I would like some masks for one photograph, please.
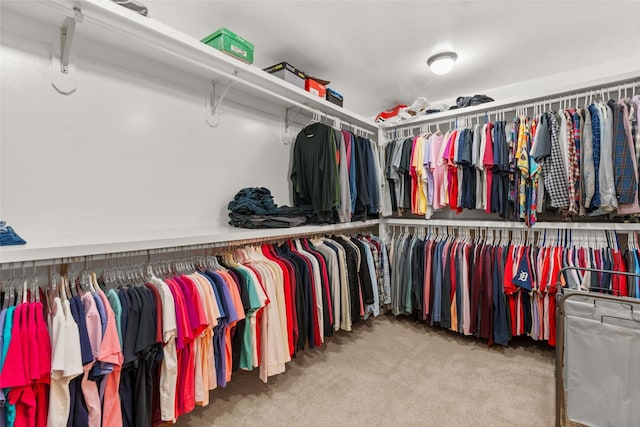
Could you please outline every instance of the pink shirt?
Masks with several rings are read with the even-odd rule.
[[[94,357],[94,359],[98,357],[102,343],[102,322],[94,300],[92,294],[88,292],[82,295],[81,298],[84,308],[86,316],[86,323],[89,339]]]
[[[100,349],[98,359],[101,361],[111,363],[115,366],[112,373],[106,376],[105,394],[104,395],[102,415],[102,427],[118,427],[122,426],[122,417],[120,397],[118,392],[120,380],[121,368],[124,359],[121,348],[115,320],[115,315],[111,307],[105,294],[99,290],[98,295],[105,305],[105,310],[107,314],[107,323],[105,332]]]

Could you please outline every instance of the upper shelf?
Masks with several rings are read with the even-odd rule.
[[[12,11],[22,15],[60,28],[66,17],[74,17],[74,8],[80,9],[83,19],[76,26],[75,37],[94,40],[153,63],[161,64],[193,77],[209,80],[236,81],[231,90],[239,90],[256,98],[284,108],[305,106],[367,130],[377,132],[378,126],[372,120],[347,110],[309,93],[266,72],[255,66],[243,63],[205,44],[194,38],[151,18],[144,17],[110,1],[98,0],[48,0],[44,1],[22,1],[2,2],[3,12]],[[51,40],[54,46],[58,46],[59,40]],[[145,71],[153,73],[153,67],[149,66]]]
[[[550,89],[536,88],[535,95],[510,98],[498,100],[460,109],[449,110],[431,114],[418,116],[413,118],[392,123],[384,123],[379,126],[384,130],[388,130],[417,127],[423,124],[452,121],[459,117],[473,117],[488,112],[498,112],[504,110],[511,110],[515,107],[542,101],[549,103],[549,101],[557,102],[556,98],[594,90],[621,83],[638,83],[640,79],[640,68],[637,68],[603,78],[586,81],[577,81],[572,84]]]

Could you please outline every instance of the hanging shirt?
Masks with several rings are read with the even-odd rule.
[[[331,219],[333,215],[333,210],[340,205],[338,165],[336,155],[337,150],[334,131],[329,127],[320,123],[315,123],[308,126],[299,133],[296,139],[294,147],[292,172],[290,176],[293,186],[294,202],[295,206],[312,205],[317,215],[324,219]]]
[[[170,422],[176,419],[175,409],[178,369],[178,365],[176,345],[177,328],[176,319],[176,306],[171,291],[166,283],[156,277],[152,277],[150,282],[160,293],[162,304],[163,346],[163,359],[161,365],[159,386],[160,392],[161,420]]]
[[[555,208],[564,208],[568,207],[569,203],[567,168],[563,159],[562,149],[560,145],[560,127],[555,112],[551,113],[547,113],[549,124],[551,140],[551,154],[549,158],[545,160],[543,166],[544,182],[545,188],[549,195],[551,206]]]
[[[338,172],[339,176],[340,194],[340,204],[338,208],[338,215],[341,223],[350,221],[352,212],[351,196],[349,172],[347,157],[347,153],[344,135],[341,131],[333,129],[339,151]]]
[[[634,145],[629,120],[627,105],[622,101],[617,104],[611,100],[609,106],[613,109],[614,119],[614,134],[613,138],[614,144],[614,169],[616,193],[618,198],[618,214],[625,214],[640,213],[640,208],[638,205],[638,168]]]
[[[52,353],[51,366],[52,372],[50,390],[49,408],[47,425],[54,427],[66,427],[70,407],[69,382],[83,372],[80,345],[79,331],[73,319],[70,309],[70,304],[68,300],[62,301],[57,296],[54,300],[54,307],[52,311],[51,328],[51,343]],[[3,369],[6,369],[11,360],[9,352]]]
[[[598,104],[597,109],[601,125],[601,142],[600,165],[599,181],[600,197],[600,202],[599,209],[590,214],[595,215],[613,212],[617,207],[617,201],[615,191],[615,187],[613,165],[613,125],[611,109],[605,104]]]

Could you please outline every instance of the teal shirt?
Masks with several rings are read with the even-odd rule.
[[[253,362],[253,352],[251,324],[252,320],[255,319],[256,311],[263,307],[264,303],[260,301],[260,298],[256,288],[256,287],[261,285],[256,283],[249,272],[243,268],[233,269],[244,277],[246,285],[246,289],[249,299],[250,308],[245,312],[246,323],[243,338],[243,349],[240,355],[240,359],[239,364],[240,368],[249,371],[253,369],[252,360]]]
[[[121,323],[122,311],[122,307],[121,303],[117,294],[113,289],[109,289],[106,294],[108,300],[111,307],[114,312],[116,323],[117,330],[121,348],[123,348],[123,340]]]
[[[0,357],[0,371],[3,369],[12,335],[12,330],[15,307],[12,306],[7,309],[4,326],[2,331],[3,337],[3,342]],[[10,404],[7,400],[5,402],[7,421],[6,427],[13,427],[15,422],[16,414],[15,405]],[[10,389],[6,388],[4,391],[5,397]]]

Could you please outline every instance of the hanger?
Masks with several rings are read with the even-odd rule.
[[[4,282],[3,284],[4,298],[3,302],[2,309],[5,309],[9,307],[10,301],[10,290],[12,270],[10,266],[9,268],[9,279],[7,284],[7,288],[4,287]],[[2,270],[2,279],[4,279],[4,270]]]
[[[302,128],[305,128],[311,125],[312,124],[320,122],[320,115],[318,111],[314,109],[313,111],[312,109],[312,116],[308,123]]]
[[[37,269],[36,261],[34,259],[33,264],[33,277],[32,282],[31,297],[31,301],[29,302],[35,302],[36,303],[40,302],[40,288],[38,284]]]

